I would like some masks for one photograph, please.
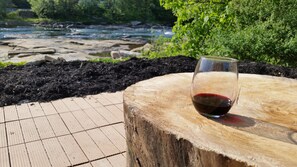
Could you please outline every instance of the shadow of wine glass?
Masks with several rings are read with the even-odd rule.
[[[235,128],[236,129],[243,131],[260,136],[267,138],[268,138],[293,144],[297,144],[297,131],[280,125],[259,120],[247,117],[233,114],[228,114],[223,117],[219,118],[209,118],[212,120],[223,125]]]
[[[219,118],[209,118],[214,121],[222,124],[227,126],[238,127],[250,127],[255,125],[256,123],[254,119],[248,117],[232,114],[228,114],[223,117]]]

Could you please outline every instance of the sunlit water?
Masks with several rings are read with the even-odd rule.
[[[121,39],[125,38],[140,39],[152,40],[158,38],[156,37],[162,36],[170,38],[172,35],[172,29],[169,27],[134,28],[121,26],[90,26],[83,28],[71,28],[65,29],[67,28],[59,29],[39,27],[27,27],[5,28],[0,28],[0,39],[32,39],[36,38],[40,39],[55,38],[59,38],[82,39]]]

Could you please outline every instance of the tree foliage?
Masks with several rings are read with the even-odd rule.
[[[297,1],[293,0],[263,0],[260,2],[256,0],[234,0],[229,4],[230,8],[230,12],[235,16],[235,26],[233,30],[222,32],[220,38],[210,40],[214,45],[210,45],[217,47],[217,52],[221,52],[221,54],[231,55],[241,59],[247,59],[259,61],[265,61],[276,64],[295,66],[297,65],[297,40],[296,31],[297,22],[296,18],[297,12]]]
[[[54,0],[29,0],[29,2],[31,5],[32,10],[40,17],[43,18],[49,18],[54,17],[55,9],[54,5]]]
[[[175,34],[172,40],[174,46],[169,50],[173,50],[177,53],[181,53],[194,57],[207,54],[216,55],[229,56],[241,59],[247,59],[259,61],[265,61],[276,64],[295,66],[297,65],[297,38],[296,34],[297,18],[297,0],[291,0],[207,0],[160,0],[165,7],[172,10],[178,19],[173,29]]]
[[[104,1],[103,2],[103,7],[105,10],[103,15],[107,20],[108,21],[114,20],[113,21],[113,22],[117,22],[123,20],[124,20],[124,15],[123,11],[120,7],[121,0],[106,0]]]
[[[18,8],[25,9],[29,9],[30,8],[30,4],[29,4],[28,0],[11,0],[12,3]]]
[[[79,13],[83,16],[91,17],[94,16],[94,17],[98,16],[102,16],[103,14],[103,7],[101,3],[100,5],[100,0],[79,0],[76,6],[76,10],[80,12]]]
[[[159,0],[107,0],[103,1],[105,5],[107,19],[108,18],[115,20],[123,21],[136,20],[147,22],[153,21],[157,20],[163,22],[174,22],[175,18],[172,13],[173,12],[164,9],[160,4]]]
[[[227,5],[230,0],[212,0],[208,1],[186,0],[187,1],[180,0],[176,1],[172,0],[160,0],[164,7],[168,9],[172,9],[174,14],[177,16],[177,21],[173,29],[175,34],[173,38],[173,42],[175,45],[174,49],[187,55],[194,57],[205,53],[205,42],[209,37],[214,29],[226,29],[230,28],[232,21],[232,17],[229,16],[227,10],[228,10]]]
[[[9,1],[5,0],[0,0],[0,18],[2,18],[6,15],[6,11],[7,3]]]
[[[31,3],[32,9],[39,17],[44,18],[51,18],[58,19],[56,18],[64,19],[68,17],[71,18],[77,14],[75,11],[75,6],[78,2],[78,0],[29,0],[30,5]]]
[[[86,18],[105,18],[101,20],[112,22],[118,22],[134,20],[145,21],[154,21],[159,19],[162,21],[172,21],[174,18],[171,12],[166,10],[160,6],[159,0],[28,0],[30,3],[34,12],[40,17],[46,18],[61,19]]]

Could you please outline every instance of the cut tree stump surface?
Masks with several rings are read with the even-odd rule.
[[[297,166],[297,80],[271,76],[248,74],[240,74],[239,79],[241,90],[238,105],[234,106],[225,117],[218,119],[209,119],[198,114],[193,105],[190,96],[190,87],[193,73],[180,73],[176,74],[167,75],[140,82],[126,89],[124,93],[124,108],[126,131],[128,166],[159,166],[163,167],[170,166],[186,167],[191,166],[203,166],[207,167],[220,166]]]

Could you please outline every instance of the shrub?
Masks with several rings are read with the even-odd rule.
[[[232,19],[227,13],[228,8],[226,8],[229,1],[227,0],[214,0],[206,1],[186,0],[188,1],[179,0],[175,1],[171,0],[160,0],[164,7],[168,9],[172,9],[173,13],[177,16],[177,20],[173,28],[173,31],[175,34],[172,39],[174,47],[169,50],[176,50],[177,54],[184,54],[193,57],[200,55],[205,54],[205,42],[209,37],[214,29],[228,29],[232,23]]]
[[[240,59],[247,59],[257,61],[263,61],[268,62],[273,64],[288,65],[292,66],[296,65],[297,59],[296,54],[297,56],[297,42],[296,37],[289,28],[282,23],[274,23],[271,21],[266,21],[268,22],[259,23],[253,26],[248,26],[242,29],[241,29],[227,33],[228,32],[223,32],[212,39],[208,41],[208,47],[214,50],[209,50],[209,54],[228,55]]]
[[[174,13],[178,18],[173,30],[175,34],[172,40],[174,47],[169,49],[180,53],[195,57],[206,54],[211,54],[235,57],[241,59],[247,59],[259,61],[264,61],[275,64],[293,66],[297,66],[297,41],[296,32],[297,20],[295,16],[297,15],[297,0],[264,0],[260,1],[256,0],[215,0],[203,1],[189,0],[185,1],[181,0],[161,0],[162,4],[167,8],[172,9]]]
[[[56,15],[55,2],[54,0],[29,0],[29,3],[31,4],[32,10],[39,16],[37,17],[44,18],[55,18]]]
[[[154,59],[155,58],[165,57],[169,57],[172,56],[173,52],[170,52],[170,50],[165,48],[168,47],[171,43],[170,44],[170,39],[162,36],[159,37],[152,41],[152,47],[148,50],[142,52],[142,56],[143,56]]]
[[[217,53],[232,56],[241,59],[247,59],[259,61],[264,61],[275,64],[290,66],[297,66],[297,40],[296,31],[297,21],[295,17],[297,14],[297,1],[293,0],[274,0],[276,1],[265,0],[260,2],[256,0],[233,0],[229,5],[231,14],[234,15],[235,20],[234,25],[234,29],[227,31],[220,31],[214,32],[214,34],[207,44],[209,48],[211,47],[215,48],[210,53]]]

